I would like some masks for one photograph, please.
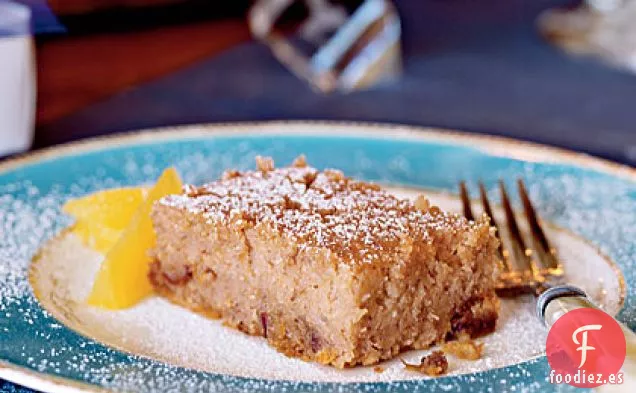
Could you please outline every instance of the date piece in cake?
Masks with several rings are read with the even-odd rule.
[[[183,194],[167,196],[155,204],[152,215],[157,238],[150,278],[158,293],[190,309],[223,319],[225,324],[250,334],[264,336],[269,344],[285,354],[342,368],[359,364],[368,365],[394,357],[403,350],[425,348],[463,332],[475,335],[493,331],[497,317],[498,301],[493,291],[497,249],[497,241],[487,220],[468,221],[458,215],[446,213],[421,198],[415,203],[397,198],[375,185],[347,178],[338,170],[320,171],[308,166],[301,157],[290,167],[275,169],[271,159],[258,158],[256,172],[227,171],[220,180],[199,187],[186,185]]]

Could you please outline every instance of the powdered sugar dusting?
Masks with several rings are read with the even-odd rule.
[[[233,222],[236,227],[256,223],[269,225],[300,245],[326,248],[335,253],[345,262],[358,263],[372,263],[396,252],[402,240],[407,237],[417,242],[431,243],[437,235],[452,232],[468,232],[482,225],[488,225],[485,221],[470,222],[456,214],[448,214],[437,208],[417,209],[410,200],[397,198],[376,185],[347,178],[340,171],[332,170],[319,171],[306,165],[304,159],[291,167],[275,169],[271,158],[257,158],[258,170],[242,173],[235,170],[225,172],[220,180],[198,187],[186,185],[184,194],[167,196],[160,201],[163,205],[202,215],[213,222]]]

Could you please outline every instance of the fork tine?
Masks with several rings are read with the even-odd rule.
[[[502,239],[500,235],[500,230],[498,225],[495,219],[487,194],[485,187],[482,181],[479,181],[478,185],[479,187],[480,195],[483,208],[485,214],[489,217],[491,226],[494,226],[496,229],[495,235],[499,242],[498,251],[498,255],[500,260],[501,260],[504,271],[510,271],[511,269],[510,262],[508,258],[504,256],[503,247],[503,243]]]
[[[506,218],[507,227],[510,237],[512,255],[517,269],[521,269],[525,271],[530,271],[533,277],[537,277],[537,271],[530,257],[530,253],[521,235],[505,186],[504,182],[500,180],[499,185],[504,210]]]
[[[556,251],[550,245],[537,217],[536,211],[530,200],[524,183],[522,179],[518,179],[517,182],[519,194],[524,208],[525,215],[531,231],[533,241],[538,258],[551,275],[557,275],[561,273],[562,269],[556,257]]]
[[[459,185],[460,187],[460,196],[462,201],[463,209],[463,213],[465,217],[469,220],[474,220],[474,217],[472,212],[470,198],[464,181],[461,181]]]

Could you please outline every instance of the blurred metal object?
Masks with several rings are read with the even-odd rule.
[[[610,12],[619,8],[625,3],[625,0],[587,0],[586,4],[593,9],[602,12]]]
[[[616,66],[636,72],[636,0],[588,0],[579,7],[574,9],[554,9],[546,11],[539,17],[538,26],[542,34],[550,41],[570,53],[581,55],[590,55],[599,57]]]
[[[387,0],[364,0],[350,16],[342,5],[324,0],[304,0],[309,16],[288,36],[284,28],[278,28],[277,22],[283,13],[297,1],[291,0],[258,0],[249,11],[249,24],[253,35],[268,45],[276,58],[297,76],[309,82],[311,86],[319,91],[327,93],[337,90],[345,92],[367,87],[398,78],[402,71],[400,35],[401,30],[399,17],[393,4]],[[313,52],[307,54],[300,50],[309,44],[315,47]]]

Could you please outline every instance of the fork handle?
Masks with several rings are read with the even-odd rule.
[[[573,286],[564,285],[551,288],[542,294],[537,301],[537,313],[541,320],[549,328],[562,316],[569,311],[581,308],[591,308],[598,309],[598,307],[592,303],[581,289]],[[607,384],[598,387],[594,390],[604,393],[615,392],[636,392],[636,334],[627,326],[615,319],[624,334],[626,343],[626,358],[621,370],[623,374],[623,384],[617,385],[611,385]]]

